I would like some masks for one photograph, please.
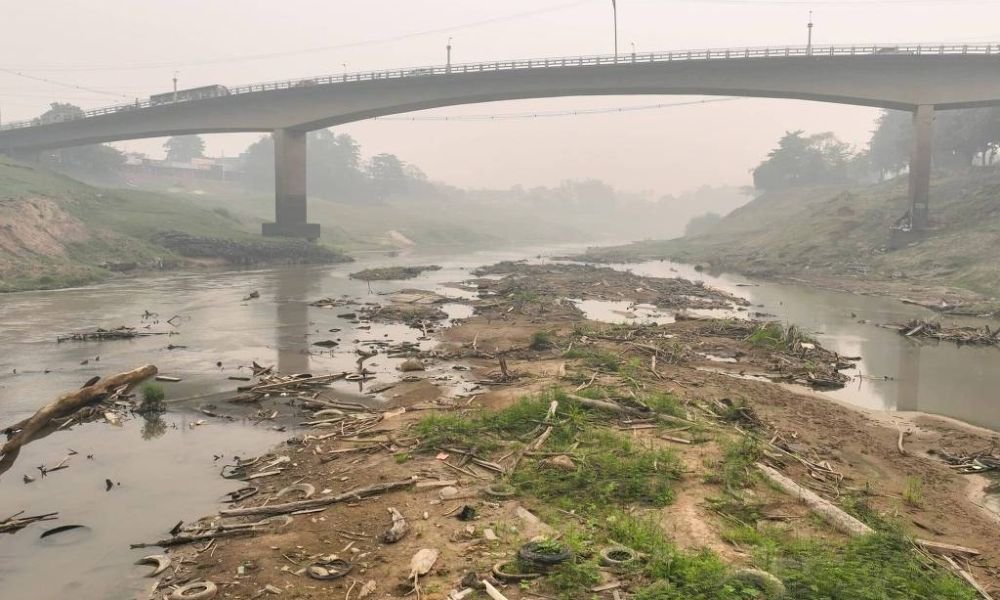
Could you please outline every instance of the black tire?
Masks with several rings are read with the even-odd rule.
[[[538,551],[539,542],[529,542],[521,547],[518,552],[518,557],[525,562],[537,565],[546,566],[553,566],[568,561],[573,555],[572,551],[562,546],[557,553],[543,552]]]

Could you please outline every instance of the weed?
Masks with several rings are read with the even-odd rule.
[[[536,331],[532,336],[530,346],[529,346],[531,350],[540,351],[546,350],[552,348],[554,345],[552,338],[552,333],[547,331],[541,330],[543,331]]]
[[[618,372],[621,362],[620,357],[612,352],[599,349],[589,348],[574,348],[564,353],[563,357],[569,359],[582,359],[583,364],[594,369],[602,369],[611,372]]]
[[[750,436],[743,436],[739,440],[726,442],[724,446],[724,453],[722,461],[718,464],[716,469],[706,477],[707,482],[722,484],[727,491],[732,492],[750,486],[754,480],[753,464],[759,460],[762,454],[759,442]]]
[[[404,464],[412,459],[412,455],[406,452],[402,452],[394,455],[394,461],[398,464]]]
[[[142,396],[142,400],[137,410],[140,414],[151,413],[157,413],[165,411],[163,400],[165,399],[165,392],[162,386],[156,383],[150,382],[143,385],[141,389]]]
[[[415,429],[418,436],[424,445],[431,448],[435,448],[444,445],[454,445],[471,446],[479,434],[478,428],[473,420],[457,415],[432,413],[418,422]]]
[[[686,417],[685,412],[676,396],[668,392],[656,392],[641,397],[641,401],[647,406],[655,412],[680,417]]]
[[[906,485],[902,495],[905,503],[910,506],[915,507],[920,507],[923,503],[923,483],[921,477],[908,477],[906,480]]]

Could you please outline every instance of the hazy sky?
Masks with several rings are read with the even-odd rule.
[[[4,122],[37,116],[53,101],[69,101],[89,109],[170,90],[176,70],[180,89],[216,83],[229,85],[343,72],[387,68],[444,63],[447,40],[452,36],[454,62],[610,53],[613,39],[611,0],[270,0],[0,0],[0,117]],[[336,129],[358,138],[367,154],[390,151],[421,167],[434,179],[464,186],[554,185],[567,178],[598,177],[624,189],[675,192],[706,184],[748,184],[749,172],[785,130],[834,131],[849,143],[864,144],[877,111],[864,108],[785,100],[747,99],[613,114],[480,122],[407,121],[396,118],[350,124]],[[716,47],[804,44],[809,10],[814,10],[814,44],[962,41],[1000,41],[1000,1],[991,0],[618,0],[620,52],[643,51]],[[688,97],[633,96],[516,101],[440,109],[410,115],[498,114],[637,106],[682,102]],[[257,135],[235,134],[208,136],[209,153],[236,155]],[[160,155],[162,139],[122,143],[121,147]]]

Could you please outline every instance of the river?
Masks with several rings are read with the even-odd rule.
[[[314,299],[344,295],[362,298],[406,288],[430,289],[459,299],[470,294],[443,284],[469,279],[470,268],[507,259],[543,260],[577,250],[566,246],[499,251],[414,252],[394,258],[372,256],[347,265],[162,275],[79,289],[0,295],[0,424],[5,426],[31,415],[41,405],[97,375],[123,371],[145,363],[157,364],[161,373],[183,378],[182,382],[164,384],[172,407],[160,420],[128,419],[118,426],[98,422],[61,431],[27,445],[11,470],[0,476],[0,519],[24,509],[29,514],[59,512],[59,520],[34,525],[13,535],[0,535],[0,598],[73,599],[82,600],[131,597],[150,582],[133,562],[153,550],[129,550],[130,543],[162,538],[179,518],[214,513],[223,495],[239,486],[218,476],[220,466],[234,456],[258,455],[293,433],[275,430],[274,422],[239,419],[230,422],[206,417],[196,409],[211,402],[211,394],[231,390],[238,384],[227,377],[247,375],[240,367],[254,361],[287,372],[329,372],[354,367],[354,340],[416,340],[418,334],[401,326],[377,326],[362,332],[335,311],[308,306]],[[872,324],[933,317],[931,311],[892,300],[749,280],[738,276],[710,276],[668,261],[616,266],[645,275],[698,279],[749,299],[757,310],[816,333],[822,344],[845,355],[860,356],[859,371],[868,376],[828,395],[872,410],[930,411],[1000,431],[1000,412],[994,409],[995,390],[1000,388],[999,350],[921,343]],[[94,328],[137,325],[174,334],[123,341],[55,343],[57,335]],[[444,268],[405,282],[360,283],[346,275],[367,266],[437,264]],[[41,540],[41,531],[64,524],[83,524],[87,528]],[[37,466],[57,464],[71,453],[68,468],[42,477]],[[332,352],[320,352],[311,342],[336,337],[342,345]],[[380,381],[394,376],[394,362],[385,359],[378,366]],[[467,307],[449,304],[445,310],[455,319],[467,315]],[[254,289],[261,298],[243,300]],[[145,310],[158,315],[143,321]],[[176,314],[175,327],[165,322]]]

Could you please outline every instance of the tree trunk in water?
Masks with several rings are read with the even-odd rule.
[[[99,401],[121,386],[133,386],[157,374],[157,368],[152,365],[146,365],[131,371],[103,378],[92,385],[63,395],[40,409],[31,417],[13,426],[10,430],[21,430],[9,438],[0,450],[0,455],[6,456],[15,452],[30,441],[50,424],[53,419],[67,416],[92,403]]]

